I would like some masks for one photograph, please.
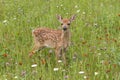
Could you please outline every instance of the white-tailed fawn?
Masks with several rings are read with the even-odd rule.
[[[62,55],[62,56],[64,63],[66,63],[66,59],[65,55],[67,47],[70,45],[70,36],[71,38],[70,31],[70,26],[71,22],[75,19],[75,15],[73,15],[70,19],[64,18],[63,18],[59,15],[57,15],[57,18],[61,24],[61,28],[62,28],[61,30],[57,30],[46,28],[37,28],[32,31],[32,33],[34,41],[34,46],[31,53],[29,55],[30,57],[37,51],[43,48],[43,47],[47,47],[52,48],[55,50],[56,59],[58,60],[60,56],[61,53]]]

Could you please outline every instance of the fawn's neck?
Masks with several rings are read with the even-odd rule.
[[[70,30],[64,31],[62,29],[62,34],[61,38],[64,40],[62,41],[66,43],[67,42],[69,42],[70,36]]]

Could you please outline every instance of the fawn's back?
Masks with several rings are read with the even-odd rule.
[[[55,30],[47,28],[36,28],[35,31],[34,29],[32,33],[34,38],[36,42],[40,43],[40,45],[47,47],[54,48],[60,44],[61,43],[61,39],[62,31],[60,30]]]

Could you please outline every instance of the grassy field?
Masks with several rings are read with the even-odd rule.
[[[120,0],[0,0],[0,80],[120,80]],[[47,27],[51,28],[56,29],[61,25],[56,18],[56,13],[68,18],[72,16],[70,15],[76,14],[77,16],[75,20],[71,25],[72,38],[71,40],[72,44],[69,48],[67,54],[66,52],[68,66],[65,66],[62,61],[56,64],[55,57],[53,50],[49,49],[44,49],[37,53],[31,58],[28,57],[28,55],[31,50],[33,46],[33,39],[31,33],[32,30],[37,27]]]

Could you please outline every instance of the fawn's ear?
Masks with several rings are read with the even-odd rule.
[[[74,21],[74,20],[76,17],[76,15],[74,15],[70,18],[70,22]]]
[[[61,22],[63,18],[59,15],[57,15],[57,19]]]

